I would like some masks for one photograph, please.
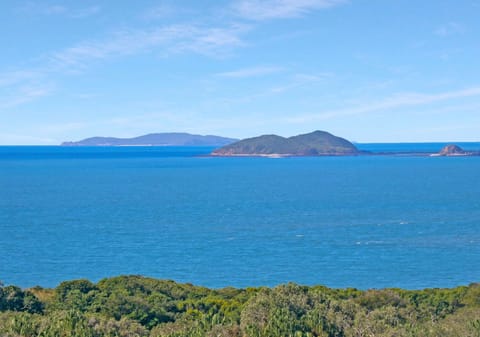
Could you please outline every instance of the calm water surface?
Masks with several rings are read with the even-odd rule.
[[[211,148],[132,148],[0,147],[0,280],[7,284],[54,286],[63,280],[79,278],[99,279],[120,274],[139,274],[214,287],[273,285],[293,281],[304,284],[322,284],[334,287],[378,288],[383,287],[423,288],[428,287],[451,287],[480,280],[480,157],[459,158],[401,157],[334,157],[269,159],[263,158],[210,158],[200,156],[210,152]],[[414,144],[363,144],[360,148],[372,151],[401,151],[420,147]],[[438,151],[440,144],[421,144],[422,150]],[[466,148],[480,148],[478,144],[461,144]]]

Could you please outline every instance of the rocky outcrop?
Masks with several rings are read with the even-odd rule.
[[[439,153],[440,156],[444,156],[461,155],[466,155],[469,153],[465,151],[462,148],[457,145],[453,144],[451,144],[442,148],[440,152]]]

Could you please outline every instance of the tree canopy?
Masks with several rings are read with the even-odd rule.
[[[443,336],[480,337],[480,283],[449,289],[432,289],[418,290],[384,289],[380,290],[334,289],[321,286],[303,286],[291,283],[271,288],[264,287],[240,289],[233,288],[213,289],[137,276],[120,276],[101,280],[96,284],[86,280],[65,281],[52,290],[39,287],[24,290],[15,286],[0,286],[0,337],[44,336],[72,336],[91,337],[110,336],[179,337],[183,336],[214,337],[270,337],[275,336],[296,337],[423,336]]]

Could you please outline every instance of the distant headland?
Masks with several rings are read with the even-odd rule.
[[[78,141],[63,142],[61,146],[210,146],[214,147],[223,146],[238,141],[238,139],[222,137],[213,135],[200,135],[185,133],[154,133],[132,138],[99,137],[93,137]]]

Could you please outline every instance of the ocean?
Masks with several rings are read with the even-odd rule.
[[[227,287],[270,286],[290,282],[310,285],[318,284],[334,287],[376,288],[395,287],[414,289],[429,287],[452,287],[480,281],[480,157],[420,157],[388,156],[265,158],[215,158],[206,156],[213,148],[189,147],[25,147],[2,146],[0,150],[0,279],[3,283],[29,287],[36,285],[52,287],[65,280],[87,278],[93,281],[122,274],[137,274],[216,288]],[[355,144],[361,149],[375,152],[438,151],[443,144]],[[480,143],[459,144],[466,149],[480,149]]]

